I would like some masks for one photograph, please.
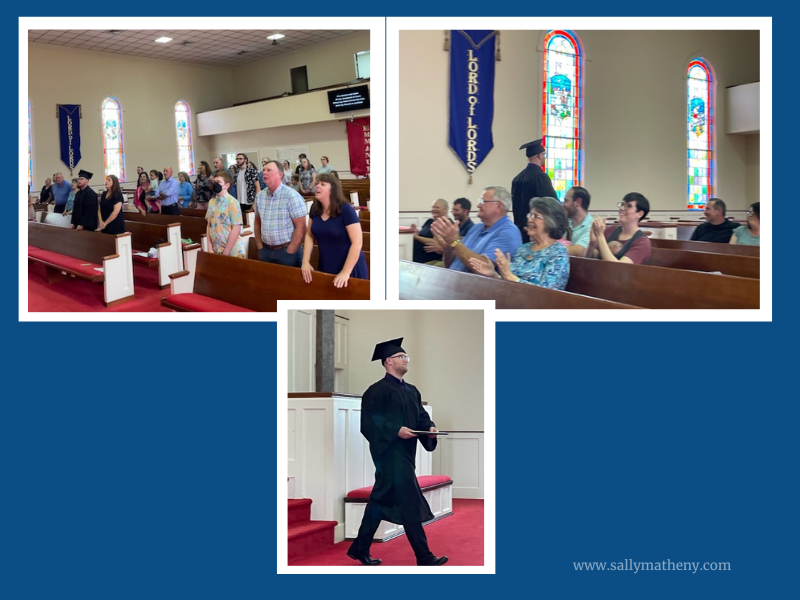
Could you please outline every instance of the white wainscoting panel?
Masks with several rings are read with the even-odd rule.
[[[440,438],[438,450],[440,453],[437,474],[449,475],[453,481],[452,498],[484,499],[484,434],[480,432],[466,432],[464,433],[452,433],[448,436]]]
[[[315,359],[315,338],[316,316],[314,310],[289,310],[287,315],[288,355],[288,392],[310,391],[315,389],[314,365]]]

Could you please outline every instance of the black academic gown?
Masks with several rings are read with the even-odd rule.
[[[535,197],[557,197],[549,177],[538,165],[531,163],[513,179],[511,189],[513,208],[514,222],[521,231],[523,243],[530,241],[525,229],[527,222],[527,215],[530,211],[530,200]]]
[[[422,406],[420,393],[412,384],[402,384],[388,373],[384,379],[372,385],[362,396],[361,432],[369,442],[371,455],[376,468],[375,481],[369,500],[372,510],[380,509],[380,518],[396,524],[421,523],[433,519],[433,514],[418,485],[415,470],[415,457],[417,440],[429,451],[434,451],[438,439],[422,436],[405,440],[396,435],[403,425],[413,430],[429,430],[434,424]]]
[[[98,205],[99,207],[97,192],[88,186],[85,189],[77,191],[74,201],[71,223],[75,228],[82,225],[85,230],[94,231],[98,228]]]

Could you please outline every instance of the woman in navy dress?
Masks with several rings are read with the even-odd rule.
[[[318,271],[336,275],[333,284],[338,288],[346,287],[349,278],[368,279],[366,259],[362,251],[363,237],[359,219],[354,208],[346,202],[340,181],[332,174],[321,174],[317,180],[315,188],[315,199],[309,212],[311,222],[306,232],[301,272],[305,283],[311,283],[314,269],[310,263],[314,245],[318,245]]]
[[[122,212],[122,208],[124,201],[119,182],[117,177],[113,174],[107,176],[105,181],[106,189],[103,193],[98,206],[98,228],[95,230],[114,235],[125,233],[124,216]]]

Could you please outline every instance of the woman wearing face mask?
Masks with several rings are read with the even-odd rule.
[[[211,247],[211,251],[217,254],[229,255],[241,258],[247,258],[245,241],[239,236],[243,225],[241,210],[238,200],[229,194],[232,183],[232,179],[229,173],[224,171],[218,171],[213,179],[213,189],[216,195],[209,203],[206,215],[207,227],[207,238]]]

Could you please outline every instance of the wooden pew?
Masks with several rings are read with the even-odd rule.
[[[310,261],[312,267],[316,270],[318,269],[319,251],[319,247],[315,244],[312,250]],[[368,279],[370,275],[370,251],[363,251],[368,271]]]
[[[566,291],[652,309],[758,309],[760,300],[760,281],[756,279],[651,266],[612,262],[572,256],[570,260],[570,276]]]
[[[144,216],[138,213],[124,213],[126,222],[131,221],[146,222],[164,225],[164,226],[177,223],[181,225],[181,239],[191,239],[194,243],[199,243],[202,237],[206,232],[207,222],[203,219],[196,217],[190,217],[179,215],[171,215],[153,214],[149,213]]]
[[[130,221],[126,224],[126,231],[132,234],[132,245],[134,252],[148,252],[150,248],[155,247],[157,251],[157,257],[151,258],[134,254],[133,258],[134,262],[143,263],[149,267],[158,269],[159,287],[164,288],[170,285],[169,275],[184,270],[183,247],[181,240],[181,229],[179,224],[175,223],[168,225],[136,221]]]
[[[188,216],[205,219],[207,211],[206,209],[197,209],[185,208],[179,207],[180,215],[184,216]]]
[[[705,272],[721,272],[722,274],[759,279],[760,275],[760,259],[756,257],[744,256],[732,254],[719,254],[715,253],[663,248],[652,248],[647,265]]]
[[[46,265],[49,284],[60,280],[66,275],[103,283],[105,306],[111,306],[133,297],[134,291],[131,233],[112,235],[82,230],[74,230],[40,223],[28,222],[28,260]]]
[[[243,310],[266,312],[276,312],[278,300],[369,300],[370,282],[365,280],[350,279],[346,288],[334,288],[333,283],[334,275],[314,273],[312,284],[306,284],[302,279],[300,269],[251,260],[200,252],[197,257],[194,283],[189,285],[187,271],[171,275],[171,294],[162,299],[162,306],[181,312],[231,312]]]
[[[519,283],[510,282],[423,264],[406,261],[399,261],[400,271],[399,296],[401,300],[494,300],[497,309],[633,309],[638,307],[611,301]]]
[[[370,179],[340,179],[343,191],[347,200],[349,201],[351,192],[358,192],[358,204],[361,206],[367,206],[367,203],[370,199]]]
[[[682,240],[650,239],[652,248],[663,248],[717,253],[720,254],[731,254],[743,256],[760,257],[760,246],[751,246],[724,244],[720,243]]]

